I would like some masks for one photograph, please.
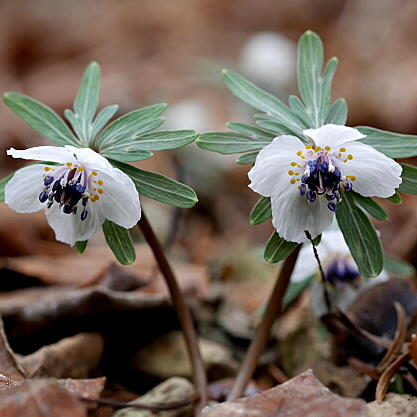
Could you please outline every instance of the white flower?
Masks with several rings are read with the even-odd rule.
[[[323,233],[320,245],[317,248],[318,254],[323,266],[326,287],[330,297],[332,305],[344,311],[351,304],[364,289],[387,280],[389,277],[384,269],[378,277],[365,279],[361,277],[357,266],[352,257],[342,234],[339,230],[330,230]],[[317,262],[314,256],[313,249],[310,244],[306,244],[301,250],[291,278],[292,282],[298,282],[308,278],[314,275],[317,279],[313,283],[311,290],[310,304],[313,312],[316,316],[321,316],[327,312],[323,294],[321,278]]]
[[[40,146],[22,150],[8,149],[7,154],[15,158],[53,162],[60,165],[33,164],[18,170],[5,187],[5,201],[8,206],[19,213],[28,213],[37,211],[44,208],[49,225],[54,229],[57,240],[73,245],[78,241],[87,240],[99,230],[105,219],[110,220],[123,227],[130,228],[134,226],[140,218],[141,211],[138,193],[132,180],[120,170],[115,168],[103,157],[91,149],[87,148],[44,146]]]
[[[402,166],[370,146],[355,141],[365,137],[356,129],[338,125],[328,124],[316,129],[304,130],[304,134],[314,142],[310,145],[304,145],[297,137],[285,135],[276,138],[259,152],[254,165],[248,174],[251,181],[249,188],[266,197],[271,197],[272,211],[272,222],[278,234],[286,240],[300,243],[306,240],[305,231],[309,231],[313,238],[319,235],[332,221],[337,207],[337,203],[341,201],[340,192],[353,190],[366,197],[390,197],[401,183]]]

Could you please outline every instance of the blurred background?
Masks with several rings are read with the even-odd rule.
[[[334,98],[345,97],[349,105],[349,126],[368,125],[394,131],[417,134],[417,63],[416,42],[417,2],[409,0],[362,1],[358,0],[227,0],[100,0],[24,0],[0,0],[0,92],[17,91],[38,99],[63,115],[64,110],[71,107],[84,70],[92,60],[99,62],[102,70],[101,106],[119,103],[119,114],[162,101],[169,104],[164,129],[195,129],[201,132],[223,130],[227,121],[253,122],[253,111],[233,96],[222,84],[221,69],[226,68],[240,72],[255,83],[286,101],[289,94],[296,94],[296,41],[307,28],[316,31],[324,41],[326,59],[336,55],[340,61],[334,84]],[[247,166],[235,165],[235,157],[209,153],[192,144],[181,150],[157,152],[152,159],[136,164],[142,168],[166,174],[194,187],[200,200],[194,208],[181,211],[141,198],[142,203],[158,233],[169,249],[184,291],[203,297],[214,297],[219,282],[226,300],[218,316],[218,322],[237,339],[250,340],[259,310],[267,298],[276,273],[276,265],[267,265],[262,256],[263,247],[272,231],[270,222],[257,226],[249,226],[248,213],[258,197],[247,186]],[[150,253],[136,230],[131,233],[138,246],[136,263],[127,270],[115,265],[100,233],[92,239],[84,256],[76,255],[74,249],[56,242],[43,213],[17,215],[4,204],[0,204],[0,308],[13,348],[22,353],[29,353],[41,346],[82,330],[97,330],[108,337],[105,343],[118,340],[114,333],[132,338],[127,324],[120,327],[120,317],[138,321],[142,316],[132,316],[131,306],[121,308],[114,300],[102,308],[100,302],[72,306],[71,320],[65,303],[49,304],[40,319],[31,319],[34,310],[27,310],[41,295],[33,291],[22,294],[10,290],[54,284],[87,287],[100,283],[115,290],[139,289],[143,293],[167,296],[163,281],[154,278],[156,270]],[[417,265],[417,199],[403,195],[403,205],[381,202],[390,215],[390,222],[376,224],[388,253]],[[0,110],[0,176],[6,176],[22,162],[5,157],[8,147],[24,148],[47,143],[2,104]],[[164,310],[143,323],[141,345],[173,327],[170,310]],[[204,327],[207,310],[198,309],[200,332],[208,334],[210,329]],[[115,306],[131,315],[112,317]],[[110,376],[117,365],[113,360],[104,373]],[[56,301],[58,292],[54,289],[44,296]],[[100,308],[108,313],[103,319],[96,314]]]
[[[0,92],[19,91],[42,101],[61,114],[71,105],[86,65],[94,59],[102,66],[101,106],[119,103],[120,113],[159,102],[168,102],[166,129],[226,130],[224,123],[231,120],[252,122],[252,109],[238,101],[222,84],[221,69],[226,67],[240,72],[257,84],[285,100],[289,94],[297,93],[295,75],[297,38],[308,28],[318,32],[324,41],[326,57],[339,56],[340,62],[334,85],[334,98],[345,97],[349,105],[349,125],[369,125],[399,132],[417,133],[417,57],[415,53],[417,4],[408,0],[381,0],[376,2],[333,0],[282,0],[278,2],[267,0],[202,0],[198,1],[126,0],[122,2],[82,0],[71,1],[29,0],[22,2],[2,0],[0,4]],[[270,232],[270,225],[250,227],[246,217],[256,197],[247,187],[247,167],[234,164],[234,158],[204,152],[193,145],[177,152],[161,152],[139,166],[181,178],[196,188],[201,203],[194,209],[183,212],[182,242],[193,262],[204,264],[222,254],[224,245],[230,249],[239,246],[253,247],[253,243],[263,244]],[[21,255],[58,250],[42,214],[25,216],[15,214],[1,204],[0,235],[0,254],[5,255]],[[402,207],[388,206],[393,221],[380,227],[388,252],[413,260],[417,219],[415,204],[406,197]],[[6,108],[1,105],[0,174],[5,175],[21,163],[5,157],[5,150],[11,146],[21,148],[41,144],[43,140]],[[162,231],[168,229],[170,208],[155,204],[152,211],[155,222],[160,222]],[[154,204],[144,200],[145,206]]]

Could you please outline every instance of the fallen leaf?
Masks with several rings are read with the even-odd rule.
[[[102,391],[106,382],[106,377],[98,377],[100,378],[80,379],[74,379],[70,378],[57,380],[62,386],[72,393],[77,396],[91,399],[95,399],[99,398]]]
[[[19,381],[23,380],[25,376],[24,368],[20,365],[17,357],[14,353],[9,344],[6,336],[4,330],[4,326],[2,320],[0,316],[0,372],[7,374],[7,377]]]
[[[54,344],[45,346],[32,354],[25,356],[21,356],[19,362],[23,366],[27,373],[28,377],[82,378],[88,377],[91,371],[95,369],[101,357],[103,351],[104,345],[103,337],[97,333],[81,333],[74,336],[63,339]]]
[[[343,398],[333,393],[319,382],[312,372],[309,370],[295,377],[283,384],[255,395],[234,401],[226,402],[214,407],[208,407],[203,411],[202,416],[207,417],[316,417],[367,417],[366,403],[362,400],[358,399]]]
[[[0,392],[0,415],[3,417],[20,417],[24,416],[37,417],[86,417],[86,408],[66,389],[57,382],[45,380],[28,380],[20,386]]]

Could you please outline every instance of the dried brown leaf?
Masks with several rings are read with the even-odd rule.
[[[103,337],[97,333],[79,333],[79,334],[63,339],[54,344],[45,346],[32,354],[20,358],[20,363],[27,371],[29,377],[81,378],[86,378],[97,365],[102,355],[104,344]]]
[[[0,415],[3,417],[20,417],[24,416],[37,417],[86,417],[86,409],[71,393],[57,382],[45,380],[32,380],[26,382],[20,386],[0,392]]]
[[[82,379],[73,379],[69,378],[65,379],[59,379],[58,382],[65,388],[72,393],[77,396],[91,399],[95,399],[99,398],[102,391],[106,382],[106,377],[98,377],[100,378]]]
[[[333,393],[320,383],[311,371],[306,371],[283,384],[250,397],[224,403],[209,409],[202,414],[205,417],[296,417],[367,417],[366,404],[363,400],[344,398]]]

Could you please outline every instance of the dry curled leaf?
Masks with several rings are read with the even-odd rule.
[[[234,401],[226,402],[208,409],[202,414],[205,417],[298,417],[367,417],[366,404],[363,400],[346,398],[341,397],[333,393],[319,382],[310,369],[309,370],[276,387],[252,396]]]

